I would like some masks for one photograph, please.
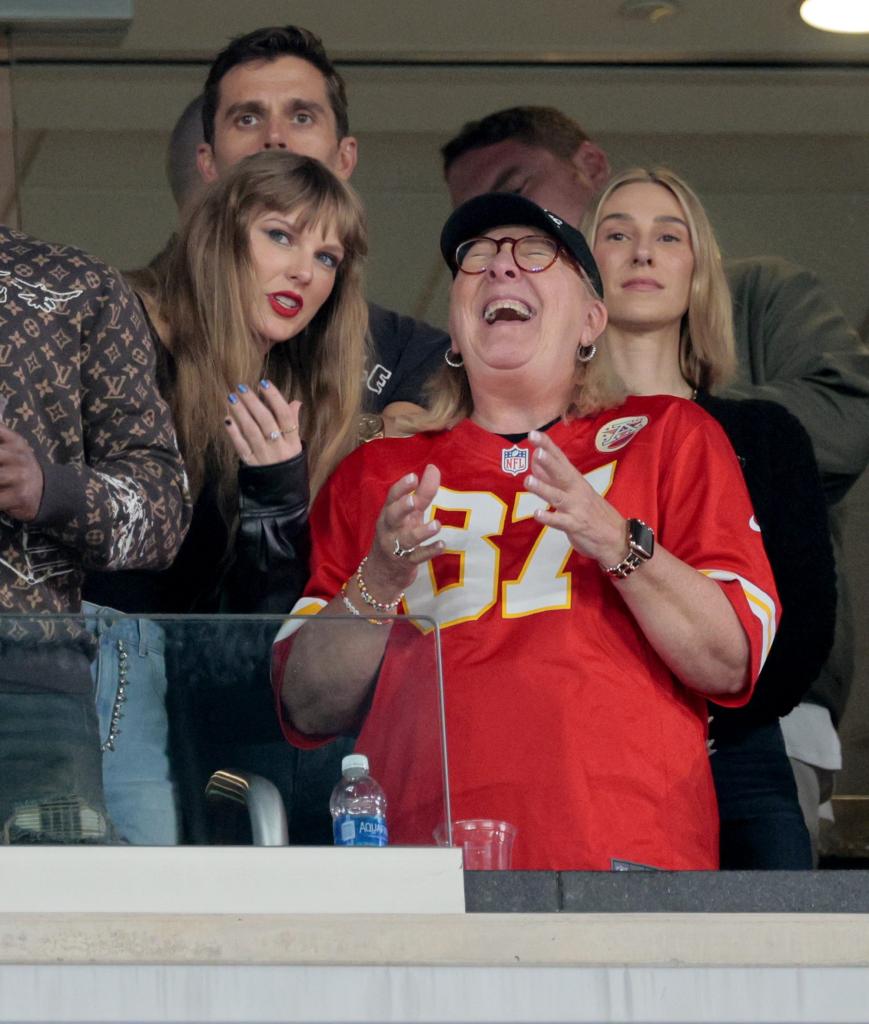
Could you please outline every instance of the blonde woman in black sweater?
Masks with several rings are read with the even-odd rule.
[[[633,394],[673,394],[698,403],[720,422],[739,457],[782,603],[781,625],[750,704],[740,709],[715,708],[710,731],[713,742],[712,766],[721,818],[721,868],[812,868],[811,850],[778,720],[798,704],[824,662],[832,644],[835,615],[835,572],[821,484],[810,441],[801,424],[784,407],[766,401],[718,399],[713,392],[731,380],[735,365],[731,302],[714,233],[699,198],[675,173],[661,168],[629,170],[612,178],[587,222],[587,233],[603,278],[609,316],[604,351]]]

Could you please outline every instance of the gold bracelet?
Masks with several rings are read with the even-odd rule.
[[[362,571],[368,560],[366,555],[361,561],[355,573],[355,577],[360,595],[365,603],[375,611],[380,614],[394,614],[398,606],[405,597],[405,593],[402,591],[394,601],[386,603],[377,601],[368,590],[363,577]]]
[[[347,590],[348,584],[346,581],[342,586],[340,593],[342,601],[346,609],[353,615],[357,617],[363,617],[362,613],[355,606],[350,599]],[[375,618],[366,618],[369,623],[381,626],[391,624],[392,620],[383,620]]]

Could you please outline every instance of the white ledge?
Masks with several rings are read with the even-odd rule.
[[[650,967],[869,967],[869,922],[864,915],[836,914],[379,914],[375,922],[369,914],[168,915],[164,914],[4,914],[0,914],[0,964],[103,964],[340,966],[605,967],[620,965]]]
[[[121,914],[208,915],[438,913],[460,913],[465,910],[461,850],[418,847],[357,848],[305,847],[79,847],[0,846],[0,908],[7,914]]]

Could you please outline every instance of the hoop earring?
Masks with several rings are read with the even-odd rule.
[[[460,353],[454,353],[457,357],[456,361],[451,360],[450,356],[453,354],[451,349],[447,349],[444,355],[444,359],[448,366],[455,369],[462,368],[464,365],[463,358]]]
[[[576,360],[581,363],[588,363],[593,359],[596,353],[596,346],[593,342],[590,346],[579,346],[576,355]]]

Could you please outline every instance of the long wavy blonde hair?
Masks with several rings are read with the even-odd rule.
[[[694,388],[719,389],[733,377],[736,367],[735,346],[731,295],[723,268],[720,250],[711,224],[700,199],[681,177],[667,167],[656,167],[651,169],[633,168],[617,174],[609,182],[585,220],[584,233],[594,248],[602,207],[619,188],[633,183],[654,183],[667,189],[681,206],[687,224],[694,257],[694,267],[689,294],[688,308],[682,319],[679,350],[680,368],[684,379]]]
[[[159,281],[156,303],[160,318],[168,324],[175,371],[168,394],[194,494],[198,495],[207,479],[217,478],[220,509],[229,522],[236,513],[238,457],[223,426],[228,392],[243,382],[253,387],[266,376],[288,400],[302,400],[300,434],[306,446],[312,495],[318,490],[336,464],[356,443],[364,368],[367,355],[367,307],[362,295],[361,272],[367,248],[364,212],[356,193],[316,160],[277,150],[247,157],[207,190],[190,212]],[[272,347],[264,361],[250,320],[257,290],[250,254],[250,225],[257,216],[270,211],[291,215],[297,230],[315,227],[336,232],[344,251],[332,292],[303,332]]]

